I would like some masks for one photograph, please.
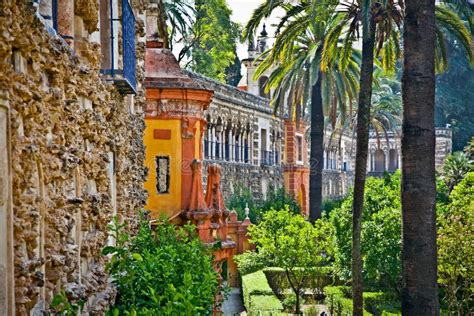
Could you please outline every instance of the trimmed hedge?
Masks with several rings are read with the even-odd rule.
[[[266,277],[262,270],[259,271],[242,276],[242,289],[244,302],[247,312],[251,315],[256,314],[263,315],[270,314],[274,315],[284,309],[280,301],[275,295],[269,285]]]
[[[364,315],[389,316],[401,315],[400,309],[400,305],[394,296],[383,292],[363,292],[364,302]],[[350,287],[344,286],[328,286],[323,289],[326,295],[325,303],[328,307],[330,312],[334,315],[352,315],[352,304],[351,291]]]

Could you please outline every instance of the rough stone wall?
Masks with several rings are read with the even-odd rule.
[[[105,84],[99,74],[100,59],[98,46],[91,45],[78,56],[56,37],[49,35],[29,1],[2,1],[0,8],[0,89],[10,108],[13,184],[12,182],[14,237],[15,294],[16,312],[19,316],[46,309],[53,296],[63,289],[74,299],[88,298],[85,313],[101,314],[114,296],[104,269],[105,258],[100,254],[107,241],[107,226],[114,214],[114,200],[111,194],[111,179],[109,170],[115,169],[117,213],[133,231],[137,212],[145,203],[146,194],[143,189],[144,173],[143,167],[144,149],[142,142],[143,122],[141,115],[130,111],[130,101],[119,94],[112,85]],[[134,101],[139,107],[143,102],[143,97],[137,96]],[[137,78],[144,77],[140,69]],[[138,59],[143,56],[138,48]],[[114,155],[115,167],[111,166]]]
[[[203,170],[203,183],[205,184],[207,180],[207,166],[212,163],[218,163],[222,169],[222,176],[221,189],[225,200],[228,200],[232,195],[237,185],[241,185],[251,188],[254,198],[259,199],[265,198],[268,190],[284,187],[282,169],[280,166],[274,166],[262,167],[249,164],[220,161],[205,160]]]

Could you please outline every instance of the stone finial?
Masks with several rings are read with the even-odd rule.
[[[244,210],[245,212],[246,219],[250,218],[249,217],[249,214],[250,210],[248,206],[248,203],[246,203],[246,206]]]
[[[264,22],[262,30],[260,34],[261,37],[267,37],[268,35],[267,31],[266,30],[266,25]]]

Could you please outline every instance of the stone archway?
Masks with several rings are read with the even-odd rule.
[[[398,168],[398,154],[396,149],[390,149],[389,152],[389,162],[388,171],[393,172],[397,170]]]
[[[385,171],[385,154],[383,150],[379,148],[375,152],[375,166],[374,171],[377,172],[381,172]]]

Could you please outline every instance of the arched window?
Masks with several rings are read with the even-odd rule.
[[[398,169],[398,157],[397,150],[395,149],[390,149],[389,154],[389,164],[388,171],[393,172],[397,169]]]
[[[380,172],[385,171],[385,154],[383,150],[381,149],[377,149],[375,153],[375,172]]]
[[[259,94],[261,97],[270,98],[270,93],[265,93],[265,88],[267,84],[268,80],[268,77],[264,76],[263,76],[259,78],[258,82],[259,90]]]

